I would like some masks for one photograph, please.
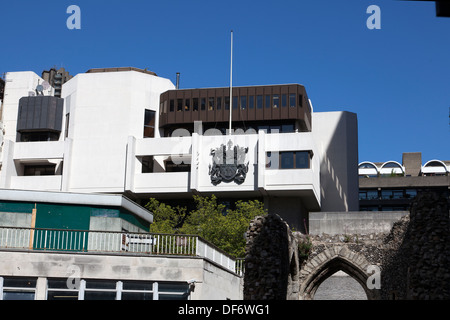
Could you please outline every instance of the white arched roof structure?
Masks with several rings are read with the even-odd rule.
[[[358,174],[361,176],[377,176],[379,172],[378,167],[373,163],[369,161],[363,161],[365,162],[361,162],[358,166]]]
[[[421,170],[422,174],[443,174],[443,175],[447,174],[450,170],[445,163],[440,160],[435,159],[427,162],[422,166]]]
[[[380,174],[386,175],[394,173],[395,174],[404,174],[405,170],[405,169],[399,162],[390,160],[384,163],[383,164],[380,169]]]

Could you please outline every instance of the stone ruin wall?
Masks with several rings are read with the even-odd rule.
[[[244,285],[244,300],[273,299],[278,300],[302,298],[301,288],[303,281],[314,271],[307,269],[315,266],[314,261],[325,260],[334,250],[337,256],[340,254],[347,258],[362,256],[354,261],[366,260],[361,268],[369,264],[378,266],[381,271],[381,289],[369,298],[376,299],[450,299],[450,224],[448,199],[431,192],[418,195],[411,208],[410,214],[396,222],[389,233],[325,235],[304,235],[298,232],[292,232],[287,224],[277,215],[269,215],[255,218],[250,224],[247,234]],[[299,253],[299,244],[304,243],[309,236],[312,245],[307,258],[302,260],[302,252]]]

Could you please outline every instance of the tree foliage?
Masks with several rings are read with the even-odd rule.
[[[245,256],[245,234],[251,220],[257,216],[266,214],[263,203],[257,200],[244,201],[240,200],[236,202],[236,207],[234,210],[226,209],[226,206],[218,202],[216,196],[204,197],[195,195],[194,198],[196,205],[195,209],[188,213],[187,207],[171,207],[152,198],[146,206],[153,213],[154,221],[151,227],[152,232],[163,233],[170,233],[193,234],[198,235],[215,245],[229,254],[239,258]]]

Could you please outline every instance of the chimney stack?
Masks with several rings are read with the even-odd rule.
[[[405,175],[408,176],[419,176],[421,170],[422,162],[421,156],[421,152],[414,152],[410,153],[403,153],[403,156],[402,163],[405,168]]]

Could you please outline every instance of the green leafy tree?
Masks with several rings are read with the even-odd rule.
[[[145,207],[153,213],[153,222],[151,225],[151,231],[157,233],[182,233],[179,229],[181,228],[187,215],[187,208],[178,206],[177,207],[173,207],[164,203],[162,203],[155,199],[151,198]]]
[[[152,198],[146,207],[154,213],[154,222],[151,228],[153,232],[196,234],[215,245],[229,254],[239,258],[245,256],[245,234],[251,220],[257,216],[266,214],[263,204],[257,200],[249,201],[236,201],[236,210],[226,210],[226,206],[218,202],[216,196],[212,195],[211,197],[193,196],[196,203],[196,209],[188,213],[186,208],[175,207],[175,209]]]

